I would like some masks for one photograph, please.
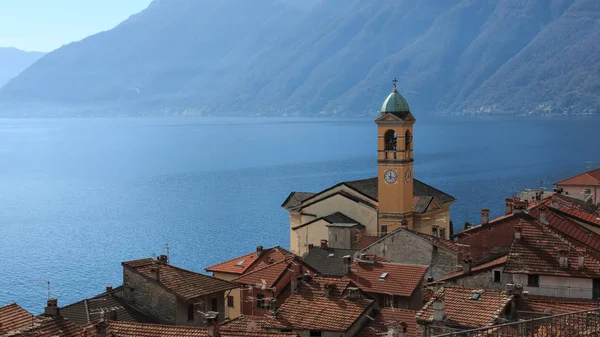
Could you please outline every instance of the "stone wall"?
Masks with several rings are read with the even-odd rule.
[[[512,283],[512,278],[511,274],[506,274],[502,273],[502,277],[501,282],[493,282],[493,270],[500,269],[501,271],[504,267],[499,267],[475,273],[471,275],[467,275],[461,276],[455,279],[446,282],[449,284],[461,286],[467,288],[472,288],[491,289],[504,290],[507,283]]]
[[[177,319],[177,309],[178,305],[176,296],[162,287],[157,282],[124,267],[123,272],[123,283],[124,287],[123,294],[123,298],[131,305],[160,323],[165,324],[175,324]]]
[[[425,278],[431,277],[435,280],[456,271],[457,261],[456,252],[436,246],[431,242],[415,234],[405,230],[398,230],[363,250],[367,253],[379,256],[390,262],[407,264],[424,265],[430,266]]]

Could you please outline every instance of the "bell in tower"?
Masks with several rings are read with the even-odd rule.
[[[412,129],[415,120],[406,101],[396,88],[397,80],[393,79],[394,88],[383,103],[380,113],[375,121],[378,127],[378,230],[380,234],[390,232],[403,226],[413,230],[413,181],[412,177],[413,161],[413,133]]]

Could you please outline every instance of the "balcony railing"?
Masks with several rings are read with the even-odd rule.
[[[438,334],[444,327],[440,327],[430,326],[425,329],[425,336],[428,337],[570,337],[575,336],[600,337],[600,308],[597,309],[581,311],[526,320],[522,320],[517,322],[502,324],[484,328],[469,330],[456,331]]]

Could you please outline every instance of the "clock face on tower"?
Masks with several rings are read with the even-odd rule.
[[[389,170],[384,173],[384,178],[387,183],[393,183],[395,182],[397,178],[397,174],[396,172],[392,170]]]
[[[405,174],[405,180],[407,183],[410,182],[411,176],[411,171],[409,170],[407,170]]]

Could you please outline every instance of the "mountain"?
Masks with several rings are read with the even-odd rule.
[[[13,48],[6,48],[0,47],[0,88],[11,79],[17,76],[21,72],[43,56],[46,53],[38,52],[28,52]]]
[[[600,114],[600,13],[600,1],[590,0],[256,0],[154,0],[147,9],[131,17],[113,29],[65,46],[47,55],[0,89],[0,114],[19,113],[51,115],[109,115],[118,114],[141,115],[185,114],[204,115],[373,115],[391,88],[391,78],[399,78],[399,88],[417,115],[437,113],[464,114],[557,114]]]

